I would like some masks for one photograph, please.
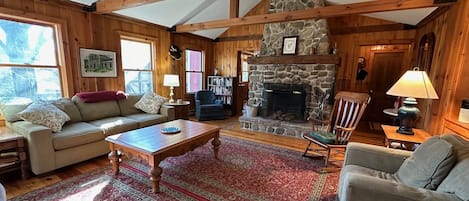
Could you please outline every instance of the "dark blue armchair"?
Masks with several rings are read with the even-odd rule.
[[[215,94],[212,91],[208,90],[202,90],[195,93],[195,100],[196,116],[199,121],[202,120],[207,120],[224,119],[224,109],[223,104],[221,100],[216,100]]]

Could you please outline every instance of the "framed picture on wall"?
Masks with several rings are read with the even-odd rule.
[[[117,77],[116,53],[111,51],[97,50],[94,49],[80,48],[80,64],[82,77]]]
[[[285,37],[283,38],[282,53],[284,55],[295,55],[296,53],[298,38],[298,36],[291,36],[289,37]]]

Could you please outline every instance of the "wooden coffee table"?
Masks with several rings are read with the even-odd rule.
[[[425,131],[421,129],[413,129],[414,135],[409,135],[401,134],[396,132],[398,128],[397,126],[381,125],[385,134],[385,146],[390,147],[391,142],[396,142],[401,144],[405,146],[404,148],[408,150],[413,150],[414,145],[423,143],[425,140],[431,137],[432,136]]]
[[[170,122],[138,129],[106,137],[106,141],[109,141],[110,149],[109,158],[115,174],[119,174],[119,164],[121,161],[121,156],[125,154],[138,157],[146,161],[150,167],[150,179],[152,182],[152,189],[154,193],[160,192],[159,187],[159,182],[161,178],[162,168],[158,167],[161,161],[168,157],[181,155],[205,144],[211,139],[214,151],[215,158],[218,159],[218,151],[221,143],[219,139],[219,127],[202,123],[185,120],[176,120]],[[174,134],[161,134],[161,129],[167,127],[176,127],[180,128],[181,132]]]

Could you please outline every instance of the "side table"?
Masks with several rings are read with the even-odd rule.
[[[397,133],[398,126],[381,125],[384,131],[385,135],[385,146],[390,147],[391,142],[396,142],[402,144],[400,145],[404,145],[404,148],[408,150],[413,150],[415,144],[419,144],[423,143],[426,139],[431,137],[431,135],[425,131],[421,129],[413,129],[414,133],[414,135],[408,135]]]
[[[176,102],[172,103],[167,102],[163,104],[165,105],[172,106],[176,107],[175,108],[175,119],[184,119],[188,120],[189,113],[189,109],[190,101],[183,101],[179,103]]]
[[[12,131],[6,127],[0,127],[0,175],[7,172],[14,171],[19,169],[21,171],[21,175],[23,179],[27,178],[27,162],[26,164],[27,156],[25,150],[25,146],[24,137]]]

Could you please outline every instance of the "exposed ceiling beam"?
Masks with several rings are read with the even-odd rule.
[[[103,14],[104,13],[110,13],[114,11],[138,6],[146,4],[154,3],[163,0],[99,0],[93,4],[95,4],[95,12]]]
[[[399,10],[444,6],[454,4],[455,0],[446,0],[442,2],[442,0],[438,2],[431,0],[377,0],[375,1],[371,1],[349,4],[328,6],[326,7],[312,8],[301,10],[277,13],[248,16],[244,17],[212,21],[199,23],[179,25],[176,26],[176,32],[188,32],[200,30],[226,27],[244,25],[260,24],[309,19],[334,17],[346,15],[371,13],[376,12],[392,11]]]
[[[416,29],[416,26],[409,25],[403,24],[385,24],[381,25],[373,25],[363,26],[343,27],[337,27],[329,28],[332,35],[337,35],[345,34],[362,33],[377,32],[392,31],[407,30]]]
[[[238,18],[239,16],[239,0],[230,0],[230,18]]]

